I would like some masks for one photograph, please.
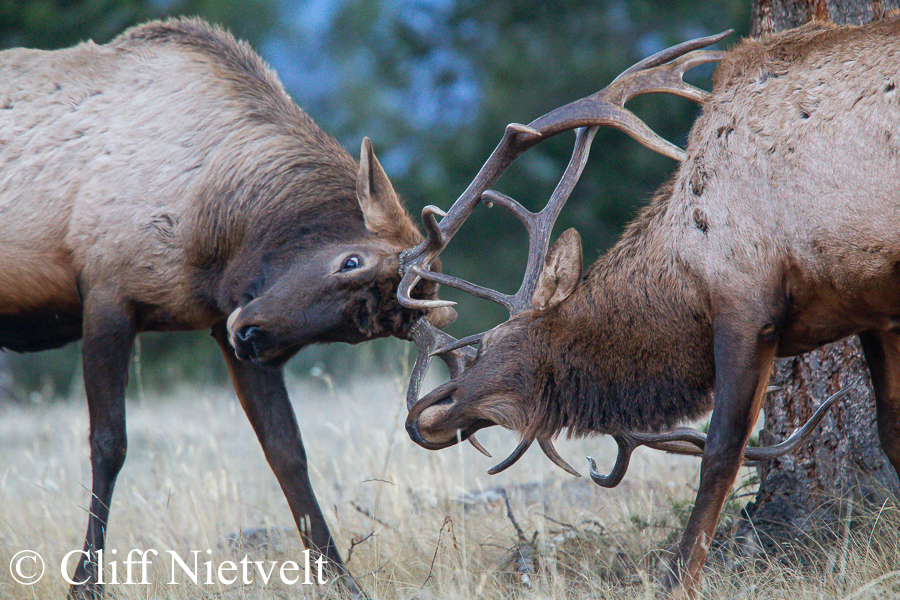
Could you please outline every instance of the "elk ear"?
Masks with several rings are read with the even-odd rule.
[[[370,141],[367,136],[362,142],[361,153],[356,185],[358,199],[364,218],[366,228],[372,233],[388,232],[396,230],[398,222],[402,222],[405,212],[387,176],[375,155]]]
[[[559,237],[550,250],[545,261],[544,267],[539,277],[537,287],[532,298],[532,308],[537,311],[542,311],[555,307],[569,296],[576,288],[581,278],[582,268],[582,253],[580,236],[574,228],[570,228]]]

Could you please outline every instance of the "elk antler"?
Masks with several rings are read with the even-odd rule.
[[[625,475],[630,459],[631,453],[638,447],[644,445],[655,449],[679,454],[702,455],[707,436],[697,430],[686,428],[677,428],[673,430],[657,434],[643,433],[617,434],[613,436],[619,448],[615,465],[609,475],[605,476],[598,472],[593,457],[587,457],[590,467],[590,475],[593,481],[602,487],[611,488],[617,486]],[[842,389],[830,397],[819,407],[808,421],[784,441],[776,445],[768,447],[749,447],[745,449],[743,459],[745,463],[771,460],[790,453],[806,440],[831,407],[841,398],[848,394],[853,386],[851,385]]]
[[[545,114],[527,125],[508,124],[500,142],[471,183],[446,213],[433,206],[425,206],[422,215],[427,238],[416,247],[403,252],[400,257],[401,280],[397,293],[400,303],[409,308],[428,309],[456,304],[442,300],[414,299],[409,295],[420,279],[427,279],[503,305],[512,317],[528,309],[548,251],[550,234],[556,219],[578,180],[587,160],[591,142],[599,127],[607,125],[621,130],[649,148],[677,160],[684,160],[684,151],[657,135],[623,105],[637,95],[665,92],[701,102],[709,96],[708,92],[683,82],[683,73],[699,65],[720,60],[725,53],[697,50],[717,42],[730,34],[731,30],[715,35],[688,41],[653,55],[629,68],[603,90]],[[522,284],[515,294],[509,295],[450,276],[431,271],[432,264],[477,205],[482,201],[506,208],[524,225],[529,237],[529,252]],[[546,206],[540,213],[532,213],[514,199],[490,189],[511,163],[524,152],[543,140],[574,128],[576,141],[570,162]],[[408,409],[418,400],[420,385],[434,355],[440,356],[447,364],[453,379],[474,359],[474,353],[468,345],[480,339],[480,335],[457,340],[425,322],[423,317],[412,332],[418,347],[418,356],[411,377],[407,395]],[[578,473],[557,454],[551,439],[541,439],[539,445],[553,462],[568,472]],[[531,442],[523,441],[509,457],[489,471],[498,472],[511,465],[526,451]]]
[[[603,90],[552,111],[526,125],[509,124],[500,142],[469,186],[446,213],[433,206],[423,208],[423,219],[427,237],[421,244],[402,253],[400,258],[402,279],[398,292],[401,303],[410,308],[427,309],[450,305],[447,301],[414,299],[409,295],[420,278],[430,279],[496,302],[520,312],[529,304],[531,298],[523,293],[525,285],[512,297],[430,271],[431,265],[478,203],[484,200],[506,207],[524,224],[531,237],[543,238],[544,254],[549,243],[549,229],[540,225],[552,224],[580,174],[583,163],[572,169],[579,153],[586,160],[588,147],[597,127],[607,125],[622,130],[647,147],[677,160],[685,158],[684,151],[658,136],[623,105],[640,94],[667,92],[700,102],[710,96],[707,92],[684,82],[683,74],[696,66],[721,59],[725,53],[712,51],[693,51],[717,42],[730,34],[730,30],[719,34],[688,41],[660,52],[636,64],[624,72]],[[580,128],[593,130],[578,137],[570,166],[544,210],[537,214],[531,213],[515,200],[488,190],[516,158],[539,142],[563,132]],[[539,270],[543,261],[532,261],[531,251],[526,271]],[[442,217],[439,224],[435,215]]]
[[[415,323],[411,329],[411,335],[417,346],[418,352],[417,358],[412,371],[407,396],[408,411],[415,404],[420,386],[427,372],[432,357],[437,354],[445,362],[452,378],[456,378],[474,359],[475,353],[472,348],[460,344],[451,336],[433,326],[426,319],[422,318]],[[471,445],[490,459],[492,455],[480,444],[473,434],[468,439]],[[443,347],[437,348],[443,342]]]

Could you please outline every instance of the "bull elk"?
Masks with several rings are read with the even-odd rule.
[[[126,456],[125,393],[129,353],[138,332],[210,329],[224,355],[235,390],[281,486],[306,545],[324,554],[350,593],[360,590],[343,564],[309,482],[305,452],[283,379],[283,363],[307,344],[340,341],[354,343],[388,335],[409,338],[411,325],[427,312],[401,307],[396,297],[399,252],[423,239],[399,201],[366,138],[359,165],[290,99],[276,76],[248,45],[197,19],[149,23],[127,31],[105,46],[88,43],[55,52],[16,49],[0,52],[0,348],[23,352],[54,348],[82,338],[84,378],[89,409],[92,489],[84,556],[73,574],[72,597],[98,598],[96,553],[103,548],[114,482]],[[437,324],[451,316],[442,309],[426,315]],[[421,292],[433,298],[436,289],[430,281]]]
[[[613,486],[623,477],[631,450],[639,443],[673,451],[702,450],[699,487],[693,511],[673,559],[661,576],[665,596],[693,598],[718,517],[743,459],[771,459],[790,448],[745,449],[759,413],[774,357],[801,354],[850,335],[859,335],[874,387],[881,446],[896,471],[900,472],[900,62],[900,21],[884,21],[864,26],[810,25],[785,33],[743,42],[727,53],[695,50],[720,39],[722,35],[683,44],[636,64],[604,90],[552,112],[526,126],[513,124],[470,187],[439,222],[432,207],[423,213],[429,239],[400,259],[405,271],[400,301],[413,308],[445,306],[444,301],[412,299],[412,286],[421,279],[448,284],[507,306],[512,318],[486,333],[455,340],[422,320],[413,331],[421,350],[410,386],[407,428],[413,440],[429,450],[447,447],[485,427],[499,425],[518,432],[524,441],[494,472],[510,466],[534,440],[560,467],[571,469],[553,448],[551,439],[565,429],[570,435],[611,434],[621,447],[612,474],[603,477],[591,464],[591,475],[600,485]],[[548,252],[549,229],[582,169],[592,136],[602,124],[617,127],[648,146],[680,161],[678,169],[613,247],[582,276],[581,240],[574,230],[565,231]],[[530,252],[524,283],[515,295],[506,295],[427,269],[478,202],[489,202],[512,211],[530,233]],[[514,200],[489,189],[512,159],[542,140],[570,128],[578,130],[573,158],[545,210],[532,214]],[[702,114],[692,127],[686,152],[659,138],[623,106],[629,98],[649,92],[669,92],[702,102]],[[451,380],[418,400],[420,378],[434,354],[450,366]],[[719,60],[711,94],[682,81],[686,68]],[[712,409],[708,435],[671,427],[682,421],[699,417]],[[786,445],[790,446],[811,432],[812,421]],[[840,391],[821,408],[813,421],[841,395]]]

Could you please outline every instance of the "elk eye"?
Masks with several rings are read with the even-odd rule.
[[[354,255],[347,258],[343,263],[340,270],[342,272],[350,271],[351,270],[356,269],[362,266],[362,259],[358,256]]]

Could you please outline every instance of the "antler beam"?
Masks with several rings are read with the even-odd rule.
[[[639,445],[678,454],[702,455],[707,436],[697,430],[686,428],[677,428],[673,430],[656,434],[642,433],[618,434],[614,435],[619,449],[615,465],[609,475],[605,476],[598,472],[593,457],[587,457],[590,467],[590,475],[593,481],[603,487],[611,488],[619,485],[627,470],[631,454]],[[828,411],[837,401],[848,394],[854,386],[847,386],[830,397],[818,408],[807,422],[781,443],[768,447],[749,447],[745,449],[743,460],[748,463],[774,459],[790,453],[806,440]],[[684,441],[689,445],[681,445]]]

